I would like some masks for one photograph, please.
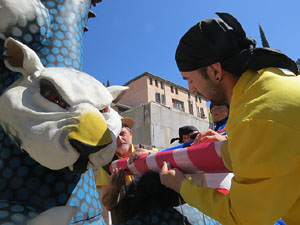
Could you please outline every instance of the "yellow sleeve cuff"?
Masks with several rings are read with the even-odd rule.
[[[96,186],[99,190],[100,189],[104,186],[105,186],[109,184],[110,175],[108,174],[107,173],[102,167],[99,167],[98,172],[96,179]]]

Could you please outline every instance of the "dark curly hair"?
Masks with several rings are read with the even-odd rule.
[[[127,221],[136,216],[142,216],[146,214],[150,209],[154,209],[158,207],[164,209],[171,207],[177,206],[184,202],[178,193],[168,188],[161,184],[159,174],[154,172],[148,172],[134,179],[131,183],[127,185],[125,194],[120,200],[115,210],[119,221],[123,223]]]

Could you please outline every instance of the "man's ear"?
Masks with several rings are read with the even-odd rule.
[[[223,72],[222,67],[220,62],[216,62],[218,63],[211,64],[211,65],[207,67],[207,73],[212,75],[212,79],[214,79],[218,81],[222,81],[223,77]]]

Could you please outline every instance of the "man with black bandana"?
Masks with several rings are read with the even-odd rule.
[[[179,170],[169,168],[165,162],[160,174],[162,183],[180,193],[186,202],[223,224],[239,224],[272,225],[281,217],[286,224],[300,224],[300,140],[300,78],[296,76],[297,68],[296,63],[279,51],[268,48],[256,48],[256,42],[252,39],[247,37],[240,23],[228,13],[216,13],[221,18],[213,18],[204,20],[191,27],[181,39],[176,52],[176,61],[183,78],[188,81],[190,92],[196,93],[217,104],[230,104],[230,114],[226,127],[228,140],[221,135],[205,136],[210,132],[203,132],[196,142],[212,140],[223,140],[221,155],[225,166],[234,173],[230,193],[224,196],[212,188],[201,188],[185,178]]]
[[[173,138],[170,140],[170,144],[178,140],[179,143],[186,143],[194,140],[199,132],[197,128],[193,126],[184,126],[179,128],[179,137],[177,138]]]

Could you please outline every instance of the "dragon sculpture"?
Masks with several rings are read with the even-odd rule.
[[[50,224],[105,224],[101,215],[102,211],[97,192],[91,167],[104,165],[110,160],[114,153],[114,140],[120,129],[121,125],[119,116],[110,106],[111,102],[127,88],[119,86],[114,86],[106,88],[99,82],[90,76],[80,71],[82,67],[82,40],[88,17],[95,16],[90,10],[91,4],[95,5],[100,0],[0,0],[0,100],[1,104],[0,115],[0,224],[5,225],[18,224]]]

